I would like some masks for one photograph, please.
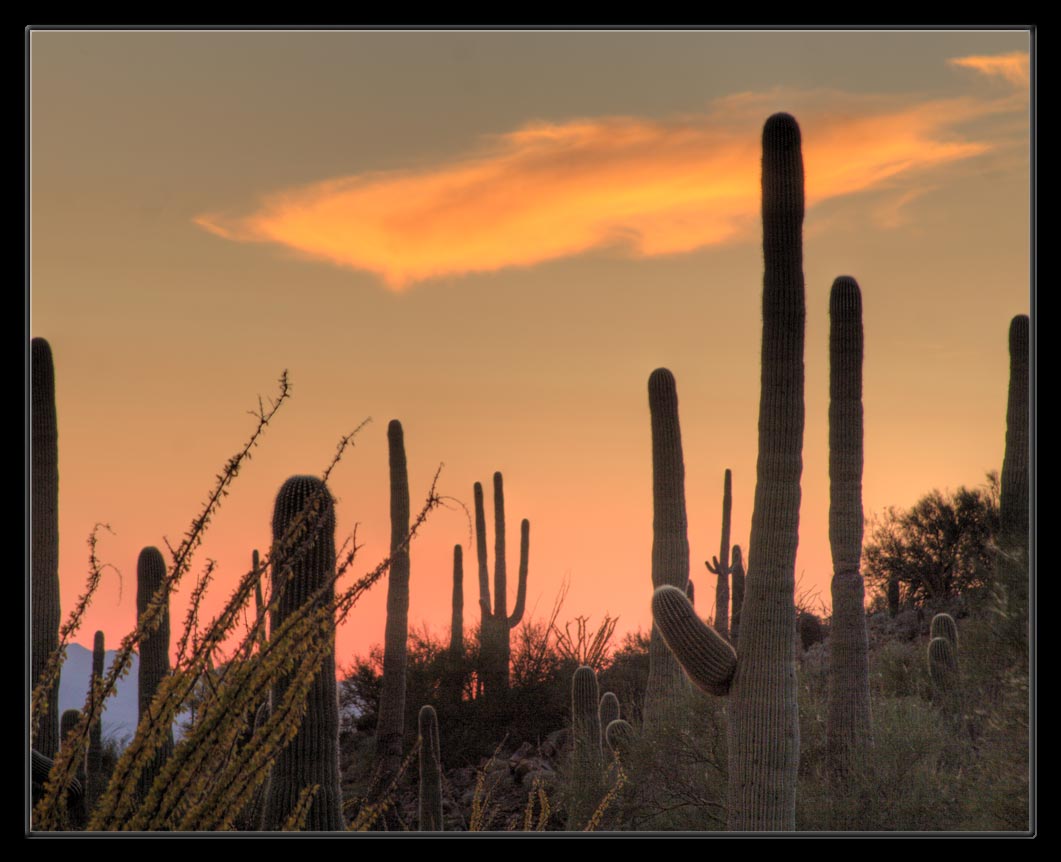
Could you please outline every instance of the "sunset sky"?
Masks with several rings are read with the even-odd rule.
[[[779,109],[795,115],[802,129],[806,182],[806,421],[797,576],[800,590],[829,603],[828,480],[828,291],[836,275],[853,275],[862,286],[865,322],[865,515],[911,504],[931,489],[981,485],[1003,460],[1010,318],[1030,311],[1030,40],[1028,32],[68,32],[36,30],[30,34],[31,335],[47,337],[55,354],[59,437],[60,572],[64,615],[84,586],[92,525],[107,522],[98,553],[122,572],[107,574],[76,640],[89,647],[98,628],[111,648],[135,624],[136,558],[141,547],[180,541],[222,467],[255,427],[249,414],[287,368],[293,392],[233,486],[171,608],[176,633],[197,575],[210,557],[219,567],[204,614],[218,610],[255,549],[268,550],[274,495],[288,475],[322,471],[341,436],[372,417],[332,476],[340,541],[358,525],[360,575],[385,555],[390,534],[386,427],[396,417],[404,426],[414,513],[443,462],[438,491],[471,506],[474,481],[488,489],[495,469],[504,472],[512,606],[521,518],[531,519],[527,619],[546,618],[565,580],[570,587],[560,618],[619,616],[619,634],[650,626],[651,464],[647,379],[655,367],[670,367],[677,381],[684,448],[691,565],[700,614],[711,615],[714,583],[703,562],[718,553],[724,469],[733,468],[733,541],[747,547],[756,464],[762,276],[759,168],[762,121]],[[465,625],[478,623],[474,550],[467,513],[456,502],[434,512],[412,549],[410,625],[448,638],[452,547],[465,545]],[[354,610],[337,637],[340,667],[383,640],[386,586],[381,582]]]

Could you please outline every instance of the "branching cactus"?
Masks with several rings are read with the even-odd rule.
[[[743,605],[745,588],[745,573],[741,548],[735,544],[732,549],[731,567],[732,589],[732,607],[730,631],[730,641],[735,647],[738,642],[740,625],[741,611]]]
[[[309,691],[305,713],[296,735],[274,760],[263,815],[263,829],[281,830],[306,787],[319,785],[304,825],[311,831],[338,831],[344,829],[341,807],[339,760],[339,722],[334,650],[334,628],[327,635],[332,644]],[[322,480],[313,476],[293,476],[286,481],[277,495],[272,522],[273,548],[272,592],[277,601],[271,617],[270,631],[276,633],[286,618],[308,602],[331,603],[334,598],[334,576],[336,563],[334,502]],[[288,687],[287,677],[279,679],[273,688],[273,703],[280,703]],[[278,550],[294,546],[298,548],[290,553]]]
[[[380,763],[382,783],[389,783],[401,767],[406,687],[410,562],[408,548],[402,548],[409,530],[410,506],[406,458],[402,425],[393,419],[388,425],[391,519],[391,551],[393,559],[388,578],[387,611],[382,685],[376,736],[376,748]]]
[[[775,114],[764,124],[762,171],[764,273],[762,362],[757,477],[746,589],[742,610],[738,653],[718,634],[701,622],[685,598],[683,587],[659,586],[653,598],[654,620],[692,680],[709,692],[729,694],[728,732],[729,782],[728,828],[733,831],[794,830],[799,743],[795,651],[794,569],[798,535],[804,417],[803,368],[805,308],[802,266],[803,170],[799,127],[791,115]]]
[[[958,634],[955,620],[949,614],[943,613],[939,613],[934,616],[930,624],[930,639],[944,638],[950,642],[952,649],[956,655],[958,648]]]
[[[102,720],[94,723],[90,730],[90,736],[87,757],[87,807],[91,811],[104,788],[102,734]],[[94,690],[101,684],[105,666],[105,649],[104,632],[96,631],[94,637],[90,685]]]
[[[732,475],[730,469],[726,469],[724,476],[723,511],[722,532],[719,556],[705,563],[708,570],[717,576],[716,597],[715,627],[719,634],[728,639],[730,638],[730,627],[729,623],[730,587],[729,581],[730,569],[730,540],[732,497]]]
[[[573,747],[572,760],[573,802],[570,813],[569,828],[582,828],[599,800],[602,778],[601,726],[599,716],[599,690],[596,674],[591,667],[581,666],[575,672],[572,682],[572,737]]]
[[[61,619],[59,577],[57,416],[56,412],[54,363],[49,343],[44,338],[34,338],[31,342],[31,568],[31,685],[38,685],[48,660],[58,646]],[[58,713],[59,677],[46,696],[46,711],[39,723],[34,740],[34,748],[46,757],[53,758],[58,750],[60,717]]]
[[[163,603],[162,611],[156,628],[145,635],[140,645],[138,680],[138,721],[143,722],[150,713],[152,701],[159,686],[170,673],[170,644],[169,599],[168,594],[158,595],[166,575],[166,563],[161,553],[157,547],[145,547],[140,553],[137,565],[137,618],[142,618],[152,603],[160,598]],[[139,780],[140,796],[145,796],[173,750],[173,729],[169,729],[166,741],[156,753],[152,764],[141,773]]]
[[[864,765],[867,746],[871,744],[871,722],[868,659],[868,642],[864,606],[864,584],[860,569],[863,533],[862,483],[863,466],[863,416],[862,391],[863,339],[861,289],[852,277],[839,277],[833,283],[830,298],[830,536],[834,573],[831,584],[833,614],[831,627],[830,668],[827,721],[827,754],[830,768],[838,777]]]
[[[443,831],[440,746],[437,716],[433,706],[426,705],[421,708],[418,718],[420,741],[419,764],[420,768],[419,783],[419,831]]]
[[[684,467],[675,378],[667,368],[659,368],[651,373],[648,384],[653,460],[653,535],[651,573],[653,587],[672,586],[684,593],[689,579],[689,551],[684,486]],[[649,650],[649,671],[644,711],[645,725],[651,728],[658,727],[673,709],[686,684],[678,661],[667,647],[657,626],[653,624]]]
[[[494,584],[493,609],[491,603],[486,544],[486,533],[483,491],[480,483],[474,484],[474,498],[481,618],[481,674],[486,695],[491,698],[502,697],[509,687],[510,661],[510,630],[518,625],[523,617],[525,607],[529,546],[529,521],[524,519],[521,524],[520,559],[516,604],[510,616],[507,611],[507,586],[503,479],[500,471],[493,475],[495,530]]]

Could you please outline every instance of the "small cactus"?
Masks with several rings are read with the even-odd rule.
[[[31,441],[30,445],[31,475],[30,523],[31,529],[31,686],[39,683],[49,658],[58,647],[61,618],[59,576],[57,423],[54,361],[49,343],[43,337],[31,340]],[[46,696],[46,712],[39,722],[34,740],[35,749],[46,758],[54,758],[59,746],[59,677]]]
[[[418,719],[420,739],[419,764],[420,768],[419,783],[419,831],[443,831],[440,749],[437,715],[433,706],[425,705],[420,710]]]
[[[730,594],[729,576],[730,572],[730,540],[732,497],[732,475],[730,469],[725,469],[724,479],[722,536],[719,556],[705,563],[708,570],[717,576],[716,595],[715,629],[723,637],[729,640]]]
[[[939,695],[947,695],[956,691],[958,686],[958,665],[956,648],[948,638],[943,636],[936,636],[930,640],[928,648],[928,660],[930,675],[934,689]]]
[[[599,691],[596,674],[591,667],[581,666],[575,672],[572,682],[572,738],[573,742],[572,769],[574,800],[570,813],[569,828],[582,828],[596,805],[601,787],[602,771],[601,729],[598,711]]]
[[[334,629],[327,634],[333,644],[309,690],[305,714],[296,735],[275,758],[266,795],[262,829],[282,830],[306,786],[319,785],[304,824],[307,831],[343,831],[339,763],[339,722],[334,650]],[[329,604],[334,598],[334,576],[336,563],[334,502],[325,484],[316,476],[293,476],[284,483],[277,495],[272,521],[274,552],[272,578],[274,597],[278,597],[271,619],[271,632],[277,632],[285,619],[313,598]],[[287,552],[282,548],[297,532],[296,523],[305,525],[309,535],[298,539],[298,548]],[[273,687],[273,703],[279,703],[288,689],[288,678],[280,678]]]
[[[166,575],[166,565],[160,550],[155,547],[144,547],[140,553],[137,565],[137,618],[141,620],[157,597],[162,600],[162,612],[155,627],[147,631],[140,644],[138,687],[139,722],[144,722],[150,714],[152,701],[159,686],[170,673],[169,651],[170,647],[169,603],[168,594],[159,598],[159,590]],[[169,729],[164,745],[155,753],[152,763],[141,773],[138,784],[142,798],[146,795],[173,750],[173,729]]]
[[[949,614],[943,613],[939,613],[934,616],[930,624],[930,639],[944,638],[950,642],[953,651],[956,653],[958,648],[958,636],[956,622]]]
[[[607,727],[611,722],[620,718],[620,704],[616,695],[611,692],[605,692],[602,696],[600,700],[598,712],[600,725],[602,729]]]
[[[630,749],[636,737],[636,732],[630,723],[622,719],[618,719],[609,723],[605,730],[606,743],[613,754],[620,757],[624,756]]]

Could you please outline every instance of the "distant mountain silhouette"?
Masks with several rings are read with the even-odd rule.
[[[103,717],[103,734],[105,738],[112,736],[120,739],[132,735],[136,728],[138,716],[138,656],[133,654],[130,674],[118,681],[116,694],[105,702]],[[68,709],[82,709],[87,695],[92,665],[92,650],[75,643],[69,646],[61,675],[59,695],[59,714]],[[116,650],[107,650],[105,656],[105,673],[112,666]]]

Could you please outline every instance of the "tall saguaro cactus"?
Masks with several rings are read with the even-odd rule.
[[[405,706],[410,564],[408,548],[401,548],[409,533],[410,507],[407,468],[402,425],[393,419],[388,426],[391,520],[391,552],[393,559],[388,579],[387,612],[382,686],[376,736],[376,746],[381,768],[381,780],[388,783],[401,766]]]
[[[441,779],[440,746],[437,716],[434,706],[426,705],[421,708],[418,718],[420,741],[419,764],[419,831],[443,831],[443,821]]]
[[[483,491],[480,483],[474,484],[474,499],[481,615],[481,671],[486,695],[492,699],[509,689],[510,630],[519,624],[523,616],[525,607],[529,546],[529,521],[525,518],[521,524],[520,558],[516,604],[510,616],[507,611],[507,588],[503,478],[499,471],[493,475],[495,528],[494,587],[494,602],[492,610],[486,547],[486,534]]]
[[[678,401],[674,376],[667,368],[659,368],[651,373],[648,384],[653,460],[653,535],[651,573],[653,588],[669,585],[685,592],[689,575],[689,552],[684,487],[684,465],[678,411]],[[644,710],[645,724],[650,727],[656,727],[672,708],[675,700],[685,688],[684,678],[677,660],[669,649],[655,623],[651,634],[649,652],[649,672]]]
[[[38,684],[50,656],[58,647],[61,618],[59,580],[57,415],[56,410],[54,361],[49,343],[43,337],[31,340],[31,581],[31,686]],[[60,717],[58,713],[59,677],[47,694],[46,713],[40,722],[34,742],[35,750],[52,759],[58,750]]]
[[[87,780],[88,810],[91,811],[104,788],[103,777],[102,719],[95,722],[91,728],[87,758]],[[101,684],[105,666],[105,649],[104,632],[95,631],[92,658],[92,670],[90,682],[93,692]]]
[[[169,598],[165,593],[157,627],[146,633],[140,644],[138,680],[138,719],[141,723],[149,715],[152,701],[159,686],[170,673],[169,651],[170,647]],[[137,618],[142,618],[156,597],[166,575],[166,563],[161,553],[157,547],[144,547],[140,553],[137,565]],[[151,765],[142,772],[139,781],[141,795],[145,794],[154,782],[173,749],[173,736],[170,728],[164,746],[158,750]]]
[[[803,367],[805,308],[802,266],[803,171],[799,125],[790,115],[777,113],[768,119],[763,130],[762,186],[764,267],[762,364],[757,475],[747,579],[741,621],[739,654],[720,636],[698,618],[679,587],[661,586],[653,597],[653,618],[691,679],[707,691],[729,694],[728,737],[728,829],[735,831],[794,830],[799,741],[795,660],[794,572],[798,533],[804,416]]]
[[[264,830],[281,830],[294,808],[304,788],[319,785],[305,821],[305,829],[315,831],[343,830],[339,764],[339,721],[334,649],[334,628],[327,634],[332,644],[309,690],[305,714],[296,735],[274,760],[262,818]],[[293,476],[283,484],[276,499],[272,521],[273,548],[272,593],[279,597],[271,617],[270,631],[276,634],[287,617],[312,600],[325,604],[334,601],[334,576],[336,563],[334,502],[325,484],[316,476]],[[273,686],[273,704],[281,703],[290,682],[285,676]],[[297,545],[295,551],[277,553],[279,547]],[[298,523],[303,525],[305,534],[292,543],[292,536],[299,535]]]
[[[730,604],[729,565],[732,498],[732,475],[730,469],[726,469],[724,476],[723,511],[722,533],[719,557],[705,563],[708,570],[717,576],[716,597],[715,627],[719,634],[728,639],[730,638],[729,629]]]
[[[447,684],[451,702],[460,702],[462,697],[464,652],[463,631],[463,554],[462,545],[456,544],[453,553],[453,576],[450,643],[447,658],[448,667],[447,672],[448,677]]]
[[[1000,574],[1013,595],[1015,612],[1020,615],[1019,624],[1025,630],[1027,615],[1029,513],[1029,391],[1030,321],[1028,315],[1018,315],[1012,319],[1009,331],[1010,375],[1007,406],[1005,451],[1001,475],[1000,500]]]
[[[863,444],[862,368],[864,348],[861,293],[857,282],[848,276],[835,279],[830,296],[830,534],[834,571],[831,585],[833,613],[831,631],[830,666],[827,724],[827,750],[830,767],[836,775],[842,775],[864,763],[864,753],[870,741],[871,727],[867,633],[864,606],[864,584],[860,569],[863,533],[862,478],[864,457]]]

